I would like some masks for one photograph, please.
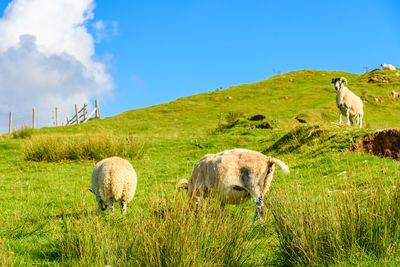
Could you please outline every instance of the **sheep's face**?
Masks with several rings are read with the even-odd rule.
[[[344,84],[347,84],[347,80],[343,77],[339,78],[334,78],[331,80],[331,84],[334,84],[335,88],[337,91],[342,88],[343,85],[344,87]]]
[[[342,86],[342,85],[344,82],[339,78],[334,78],[333,80],[332,78],[331,84],[334,84],[336,90],[339,90]]]

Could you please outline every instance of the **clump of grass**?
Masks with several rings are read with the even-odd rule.
[[[245,135],[252,134],[255,128],[265,129],[269,129],[276,128],[278,124],[278,121],[274,119],[270,121],[268,121],[265,119],[258,121],[251,121],[244,118],[244,114],[240,112],[228,112],[225,118],[225,122],[223,122],[222,117],[223,114],[221,112],[218,116],[218,122],[217,127],[209,132],[211,134],[219,134],[227,132],[234,134],[238,134]]]
[[[119,266],[241,266],[250,258],[249,242],[245,242],[250,233],[250,229],[245,222],[248,218],[239,213],[231,214],[222,213],[217,203],[206,204],[203,208],[197,209],[188,204],[186,198],[178,197],[173,199],[163,198],[159,201],[148,203],[146,210],[134,209],[124,217],[112,216],[84,216],[80,218],[63,218],[63,226],[64,232],[58,240],[58,254],[62,262],[67,264],[78,263],[85,266],[90,265],[102,266],[106,265]]]
[[[14,131],[12,133],[13,138],[16,139],[20,139],[31,138],[33,131],[33,130],[29,125],[25,124],[22,126],[18,126],[16,130],[15,128]]]
[[[26,142],[22,143],[22,149],[25,155],[25,160],[53,162],[72,161],[82,161],[95,160],[97,161],[112,156],[118,156],[135,160],[141,158],[145,152],[146,147],[144,142],[137,141],[136,138],[129,136],[115,136],[108,134],[99,134],[97,135],[75,136],[38,136]]]
[[[0,230],[0,236],[12,239],[16,239],[28,237],[36,234],[40,234],[45,232],[46,223],[43,222],[42,217],[43,211],[39,211],[36,209],[30,209],[29,212],[24,212],[5,214],[2,216],[7,216],[9,219],[2,224],[2,228]]]
[[[368,259],[395,260],[400,250],[400,193],[398,189],[385,190],[381,185],[376,187],[372,186],[367,193],[344,192],[340,191],[329,195],[323,194],[319,201],[312,201],[304,194],[291,195],[276,193],[269,200],[268,206],[273,215],[280,244],[280,253],[285,264],[317,265],[321,264],[356,261],[363,258]]]
[[[1,247],[0,250],[0,266],[5,266],[3,267],[9,266],[13,266],[12,260],[10,256],[9,255],[8,256],[9,252],[5,252]],[[0,244],[0,245],[4,246],[4,244]]]
[[[194,139],[189,143],[194,146],[202,149],[205,148],[210,148],[214,146],[212,143],[203,141],[203,140],[198,139]]]
[[[240,118],[244,118],[244,114],[241,112],[229,112],[225,115],[225,119],[228,125],[230,125],[234,123],[240,119]]]
[[[225,116],[225,124],[223,121],[222,116],[223,118],[223,113],[218,114],[218,122],[217,127],[215,130],[211,131],[212,134],[219,133],[220,133],[227,129],[232,127],[237,123],[240,118],[244,118],[244,114],[241,112],[235,112],[229,111]]]
[[[376,70],[363,74],[362,75],[361,82],[373,83],[377,83],[379,84],[399,82],[399,77],[395,75],[395,72],[388,70]]]

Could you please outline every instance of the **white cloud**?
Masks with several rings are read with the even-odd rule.
[[[0,131],[5,132],[8,126],[8,112],[12,111],[14,115],[14,126],[26,123],[31,124],[31,117],[32,107],[36,107],[37,113],[37,126],[51,126],[53,121],[52,112],[56,106],[60,109],[61,120],[68,115],[72,115],[75,104],[89,103],[90,99],[111,91],[113,87],[112,77],[106,73],[104,63],[93,61],[94,51],[94,38],[87,32],[86,23],[93,17],[94,0],[13,0],[6,9],[0,23]]]
[[[98,20],[93,23],[93,30],[96,38],[96,42],[100,42],[104,40],[105,39],[109,39],[110,37],[118,35],[118,22],[116,21],[107,22],[100,20]]]
[[[94,21],[93,25],[95,29],[96,30],[100,30],[98,31],[104,30],[106,26],[105,27],[105,23],[101,20],[99,20],[95,22]]]

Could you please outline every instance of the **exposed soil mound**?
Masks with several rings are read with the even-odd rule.
[[[308,122],[304,119],[297,117],[295,118],[298,122],[302,123],[306,123]]]
[[[267,116],[260,114],[256,114],[258,115],[255,115],[248,119],[250,121],[260,121],[265,119],[266,117]]]
[[[265,129],[270,129],[272,128],[270,124],[268,122],[264,122],[256,126],[256,128]]]
[[[367,136],[362,139],[357,141],[349,150],[352,151],[360,151],[360,152],[373,154],[382,157],[391,157],[395,159],[400,159],[400,129],[387,129],[385,130],[379,131]]]

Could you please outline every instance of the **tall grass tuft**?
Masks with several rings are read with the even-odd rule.
[[[133,159],[138,159],[142,157],[146,148],[145,143],[137,141],[136,139],[130,136],[115,136],[108,134],[97,134],[99,135],[75,136],[38,136],[22,143],[22,149],[25,155],[25,160],[53,162],[71,161],[100,160],[112,156],[118,156]]]
[[[9,266],[13,266],[12,261],[10,254],[10,248],[4,243],[3,242],[0,237],[0,266],[8,267]]]
[[[64,232],[57,242],[58,252],[62,263],[102,266],[106,265],[119,266],[239,266],[244,265],[251,255],[246,241],[250,234],[249,220],[239,213],[231,214],[221,212],[220,207],[216,203],[208,204],[201,209],[194,209],[184,198],[178,197],[174,199],[161,198],[162,200],[149,203],[146,210],[132,209],[127,215],[122,217],[117,214],[113,216],[106,215],[102,216],[89,215],[78,218],[63,218]]]
[[[225,119],[228,125],[230,125],[234,123],[239,119],[244,117],[244,114],[241,112],[231,112],[233,111],[226,113]]]
[[[25,124],[22,126],[18,126],[16,130],[15,128],[14,131],[12,133],[13,138],[16,139],[20,139],[31,138],[33,131],[33,130],[29,125]]]
[[[313,265],[358,260],[362,258],[369,259],[393,260],[400,252],[400,192],[395,187],[385,191],[382,186],[378,185],[370,188],[368,192],[359,193],[344,191],[340,191],[329,194],[323,194],[319,201],[311,201],[303,192],[296,195],[289,195],[276,192],[269,200],[268,206],[273,215],[280,244],[282,258],[285,264],[300,264]]]

